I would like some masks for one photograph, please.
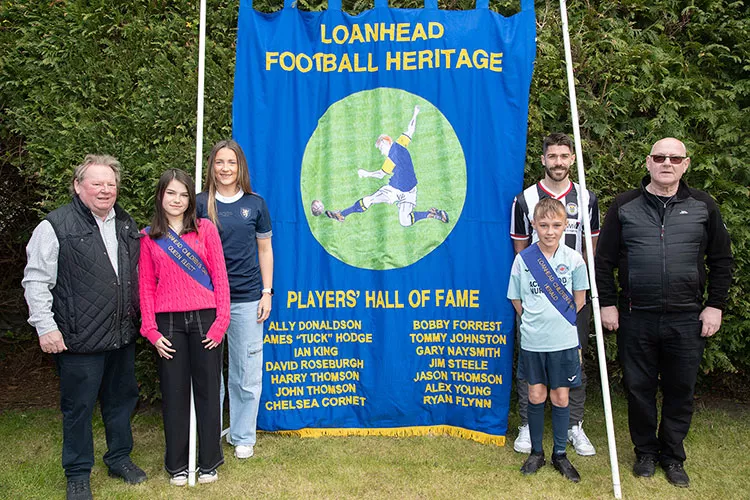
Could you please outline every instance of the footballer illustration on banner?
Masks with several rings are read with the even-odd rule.
[[[378,270],[401,268],[415,263],[443,243],[460,217],[466,194],[466,165],[462,148],[451,125],[438,109],[421,97],[399,89],[378,88],[352,94],[332,105],[321,118],[307,145],[302,163],[301,180],[302,202],[311,232],[328,253],[347,264],[360,268]]]

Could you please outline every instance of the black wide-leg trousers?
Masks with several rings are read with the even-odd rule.
[[[170,341],[175,352],[172,359],[159,358],[160,385],[162,393],[162,408],[166,446],[165,459],[165,469],[171,475],[188,469],[190,398],[191,378],[193,383],[197,422],[198,454],[198,466],[201,471],[209,472],[224,462],[221,444],[221,431],[219,398],[223,343],[209,351],[202,342],[215,319],[215,308],[197,311],[166,313],[157,313],[156,319],[159,332]]]

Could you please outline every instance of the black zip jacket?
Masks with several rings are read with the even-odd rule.
[[[596,275],[601,307],[617,305],[618,298],[613,269],[619,269],[618,279],[620,286],[619,307],[654,312],[680,312],[699,311],[708,306],[724,310],[732,277],[732,260],[730,238],[715,201],[706,193],[689,187],[681,180],[676,195],[665,204],[645,189],[650,180],[647,175],[642,181],[641,188],[618,195],[608,210],[598,241],[595,263]],[[707,280],[708,294],[704,301]]]

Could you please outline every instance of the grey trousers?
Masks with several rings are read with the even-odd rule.
[[[583,420],[586,395],[586,391],[587,379],[583,364],[583,356],[581,362],[581,373],[582,377],[580,386],[570,390],[569,397],[569,406],[570,414],[569,429]],[[591,310],[591,302],[587,302],[577,315],[577,326],[579,341],[583,353],[587,351],[590,330]],[[527,415],[528,403],[528,384],[523,380],[517,378],[516,382],[518,397],[518,405],[519,415],[521,419],[521,425],[527,425],[528,421]],[[518,317],[516,319],[517,326],[516,330],[518,343],[520,347],[520,336],[518,328],[520,321]]]

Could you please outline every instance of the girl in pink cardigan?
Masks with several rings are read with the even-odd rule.
[[[143,231],[147,236],[142,238],[139,265],[139,283],[142,314],[141,334],[150,340],[159,355],[159,370],[166,449],[165,468],[171,477],[170,483],[179,487],[187,483],[190,400],[190,385],[193,380],[199,442],[199,484],[218,480],[216,468],[224,462],[221,441],[219,394],[223,355],[222,339],[229,323],[230,313],[229,287],[221,242],[217,229],[208,219],[196,219],[195,183],[188,174],[178,169],[169,169],[161,177],[156,188],[155,211],[151,226]]]

